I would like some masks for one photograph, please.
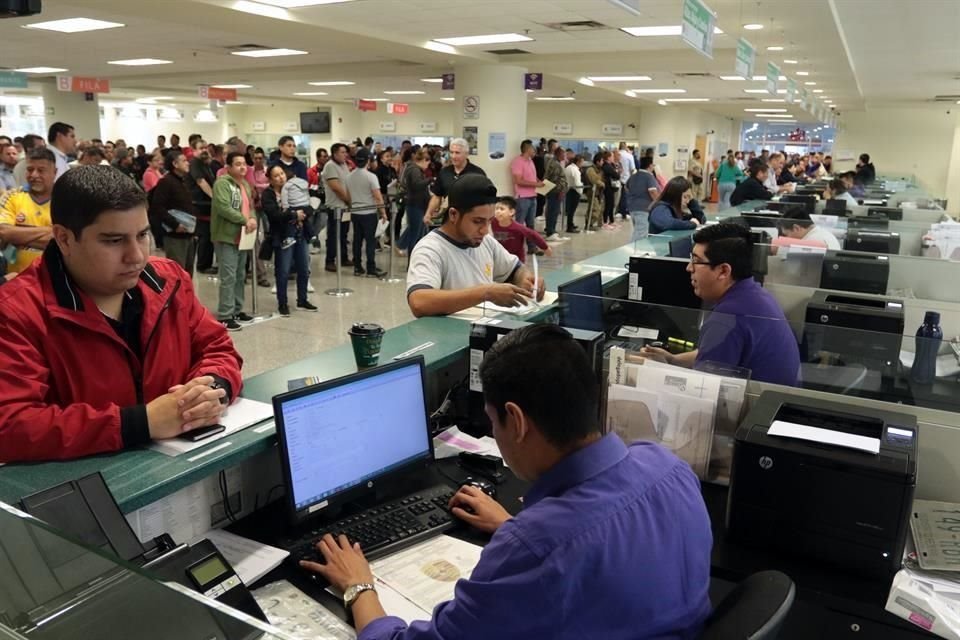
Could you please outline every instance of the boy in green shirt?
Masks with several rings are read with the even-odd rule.
[[[229,331],[241,330],[241,323],[253,322],[253,317],[243,312],[245,293],[245,270],[250,250],[239,250],[242,233],[256,233],[257,224],[252,195],[245,177],[247,170],[245,158],[242,153],[231,153],[227,156],[226,173],[217,179],[213,187],[211,218],[211,239],[214,244],[219,270],[219,298],[217,317]]]

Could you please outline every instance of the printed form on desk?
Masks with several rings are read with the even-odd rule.
[[[494,438],[487,436],[479,438],[464,433],[455,426],[453,426],[434,437],[434,459],[443,459],[457,456],[461,452],[467,452],[495,456],[502,459],[502,455]]]

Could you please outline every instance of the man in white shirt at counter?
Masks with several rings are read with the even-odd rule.
[[[418,242],[411,256],[407,279],[407,302],[416,317],[452,314],[488,301],[501,306],[520,306],[528,303],[536,290],[536,300],[542,300],[544,293],[543,278],[534,279],[534,274],[500,244],[489,232],[497,198],[496,188],[486,175],[471,174],[462,176],[449,189],[449,206],[442,226],[431,232]]]
[[[841,246],[836,236],[828,229],[818,227],[811,219],[809,214],[805,211],[796,211],[777,221],[777,225],[780,235],[786,239],[799,240],[808,243],[815,243],[826,246],[827,250],[840,250]]]
[[[785,158],[783,154],[779,152],[774,152],[769,157],[768,163],[769,169],[764,185],[772,194],[787,193],[792,193],[795,189],[795,184],[791,182],[782,185],[778,185],[778,177],[784,166]]]

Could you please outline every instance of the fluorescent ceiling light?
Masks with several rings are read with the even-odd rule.
[[[154,97],[147,97],[135,99],[137,103],[146,104],[152,104],[158,101],[163,100],[171,100],[175,98],[168,96],[156,96]]]
[[[797,60],[789,59],[784,59],[783,62],[784,64],[788,64],[793,65],[798,64],[798,61]]]
[[[447,102],[456,100],[452,97],[444,97],[440,99],[443,101],[447,101]]]
[[[802,76],[800,77],[808,76],[809,74],[809,72],[805,71],[798,71],[796,72],[795,72],[797,76]]]
[[[36,67],[32,67],[20,68],[13,70],[22,73],[34,73],[39,74],[54,73],[58,73],[68,71],[64,68],[49,67],[41,66]]]
[[[434,41],[443,44],[454,46],[482,45],[532,41],[533,39],[525,35],[514,33],[507,33],[503,34],[491,34],[471,36],[464,36],[445,38],[435,38]]]
[[[392,91],[384,91],[383,93],[386,95],[424,95],[425,93],[424,91],[414,90],[396,90]]]
[[[578,83],[579,83],[586,86],[594,86],[594,82],[590,79],[586,77],[582,77],[578,79]]]
[[[769,118],[773,119],[788,118],[794,118],[795,116],[788,114],[754,114],[753,118],[754,117]]]
[[[756,23],[749,23],[743,25],[743,29],[752,31],[761,30],[764,28],[762,24]]]
[[[768,124],[774,125],[778,125],[791,124],[797,123],[797,120],[793,119],[789,120],[781,120],[776,122],[772,122]]]
[[[662,106],[666,106],[669,104],[663,99],[659,99],[657,102],[658,105]]]
[[[832,100],[826,99],[828,100],[824,100],[824,103],[828,104],[832,104],[833,102]]]
[[[532,89],[526,89],[524,90],[528,93],[532,93],[535,91]]]
[[[436,52],[448,54],[458,54],[457,50],[452,46],[440,43],[438,42],[428,41],[422,46],[425,48]]]
[[[312,91],[310,92],[296,92],[292,95],[301,96],[324,96],[329,94],[321,91]]]
[[[572,101],[576,99],[571,96],[542,96],[540,97],[535,97],[535,100],[542,101]]]
[[[279,7],[288,9],[339,3],[351,1],[352,0],[255,0],[256,3]]]
[[[309,53],[306,51],[283,48],[278,48],[274,49],[257,49],[246,51],[236,51],[230,53],[233,55],[257,58],[301,55],[305,55]]]
[[[211,86],[214,88],[225,89],[249,89],[254,87],[252,85],[244,84],[219,84]]]
[[[784,103],[785,101],[784,99],[778,98],[765,98],[767,99],[763,99],[760,101],[767,103]]]
[[[586,78],[594,82],[618,82],[641,81],[648,81],[652,79],[650,76],[642,75],[626,75],[622,76],[589,76]]]
[[[670,99],[664,99],[664,101],[669,103],[676,102],[707,102],[711,100],[708,98],[674,98]]]
[[[769,46],[765,49],[768,51],[783,51],[785,47],[779,46]]]
[[[750,94],[768,94],[769,92],[765,89],[745,89],[744,92]],[[776,94],[786,94],[788,90],[784,89],[778,89]]]
[[[812,90],[812,93],[816,93],[818,94],[823,92],[823,90],[821,89],[816,89]]]
[[[682,25],[664,25],[661,26],[627,27],[621,28],[621,30],[636,37],[672,36],[681,35],[682,29]],[[720,28],[714,26],[714,34],[720,35],[724,33]]]
[[[348,86],[356,84],[350,81],[323,81],[321,82],[308,82],[309,85],[314,86]]]
[[[805,82],[804,85],[809,86],[814,86],[818,83],[811,81],[807,81],[809,82]]]
[[[443,82],[442,78],[421,78],[420,80],[421,82],[438,84]]]
[[[729,81],[743,81],[746,79],[742,76],[736,75],[722,75],[718,77],[722,80]]]
[[[72,18],[22,25],[24,28],[48,30],[66,33],[73,33],[122,27],[126,26],[120,23],[84,18]]]
[[[684,89],[634,89],[630,92],[637,94],[682,94],[688,92]]]
[[[768,76],[764,75],[756,75],[752,77],[753,82],[754,81],[766,81]],[[778,81],[786,81],[787,77],[783,75],[779,75],[781,76],[778,76]]]
[[[226,106],[227,105],[239,105],[244,104],[242,101],[236,100],[229,100],[225,101]]]
[[[136,59],[132,59],[108,61],[108,64],[126,66],[147,66],[156,65],[171,64],[173,61],[160,59],[146,58],[138,58]]]
[[[743,111],[754,113],[762,113],[766,112],[773,113],[780,112],[782,113],[788,110],[784,108],[747,108]]]
[[[267,17],[282,20],[289,20],[293,18],[290,13],[284,8],[259,2],[255,2],[246,0],[238,0],[230,7],[235,10],[263,17]]]
[[[376,102],[385,102],[388,100],[385,98],[361,98],[362,100]]]

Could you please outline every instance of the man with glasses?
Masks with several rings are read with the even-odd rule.
[[[675,365],[696,368],[705,363],[715,363],[749,369],[753,380],[791,386],[798,384],[800,365],[798,342],[776,299],[752,278],[753,246],[748,228],[734,223],[721,223],[700,228],[693,236],[694,245],[688,269],[694,293],[712,307],[701,328],[698,350],[676,355],[655,347],[645,347],[643,352],[646,356]]]

